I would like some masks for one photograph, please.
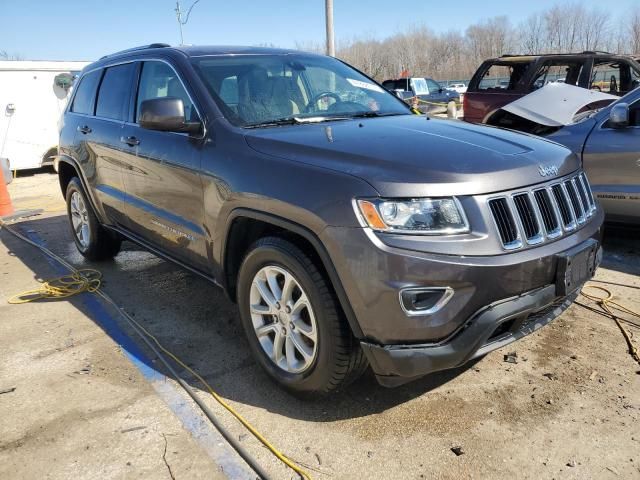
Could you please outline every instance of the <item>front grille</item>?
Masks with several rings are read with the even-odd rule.
[[[532,204],[528,193],[524,193],[522,194],[514,195],[513,200],[525,234],[525,238],[530,242],[541,235],[540,227]]]
[[[534,191],[534,196],[544,224],[544,227],[548,235],[554,236],[559,234],[561,231],[559,220],[556,213],[548,190],[544,189]]]
[[[543,242],[561,236],[583,224],[593,215],[596,209],[595,201],[585,174],[581,173],[558,182],[536,187],[530,190],[522,191],[491,198],[488,203],[504,248],[509,249],[519,248],[523,246],[522,238],[530,245]]]
[[[552,189],[556,203],[559,209],[560,213],[562,217],[564,227],[568,228],[574,223],[572,213],[570,209],[569,202],[567,197],[561,185],[553,185]]]
[[[578,223],[583,223],[585,219],[584,213],[579,199],[574,186],[573,180],[563,182],[565,187],[571,203],[572,208]]]
[[[518,237],[518,231],[512,214],[507,202],[507,198],[498,198],[489,201],[490,208],[503,244],[507,248],[517,248],[520,244]]]

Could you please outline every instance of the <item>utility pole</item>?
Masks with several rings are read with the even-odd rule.
[[[333,18],[333,0],[325,0],[326,26],[326,54],[333,57],[335,56],[335,50]]]
[[[191,12],[194,7],[201,0],[195,0],[189,8],[186,13],[184,20],[183,21],[183,16],[184,12],[181,9],[180,2],[176,0],[176,6],[175,10],[180,32],[180,45],[184,45],[183,32],[183,26],[188,22],[189,18]]]

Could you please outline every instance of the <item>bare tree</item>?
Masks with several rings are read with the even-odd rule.
[[[433,77],[437,79],[469,79],[483,60],[506,54],[566,53],[587,50],[604,50],[640,54],[640,7],[620,14],[615,27],[610,13],[598,8],[588,8],[579,3],[562,3],[529,16],[514,29],[506,16],[499,16],[483,20],[469,26],[462,32],[453,30],[436,34],[425,25],[417,24],[385,39],[379,39],[372,33],[353,38],[347,41],[339,41],[336,47],[336,55],[378,80],[397,77],[403,74]],[[320,42],[312,43],[297,43],[297,47],[307,51],[322,52],[325,48]]]
[[[629,53],[640,54],[640,7],[636,7],[635,9],[631,11],[631,14],[628,18],[627,32],[629,41]]]

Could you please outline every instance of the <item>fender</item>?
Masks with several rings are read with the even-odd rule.
[[[229,237],[231,226],[236,219],[241,217],[255,219],[285,229],[302,237],[310,243],[318,255],[328,275],[353,334],[358,339],[362,339],[364,336],[347,296],[341,281],[330,257],[324,246],[316,234],[304,226],[290,221],[281,217],[268,213],[241,207],[232,211],[227,218],[225,226],[220,249],[221,257],[221,264],[224,265],[227,251],[227,240]],[[224,279],[225,285],[225,291],[228,291],[228,285],[226,285],[226,275],[221,275],[221,280]],[[222,268],[225,269],[226,265]]]
[[[70,165],[75,171],[89,200],[90,205],[94,213],[100,222],[100,223],[104,223],[104,216],[102,210],[97,208],[98,203],[97,203],[92,189],[88,188],[88,182],[83,171],[80,167],[78,162],[71,156],[64,154],[59,154],[54,159],[54,168],[60,179],[59,166],[60,163],[65,163]],[[62,191],[63,198],[66,198],[66,192]]]

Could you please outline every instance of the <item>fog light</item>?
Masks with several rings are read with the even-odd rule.
[[[400,290],[400,303],[406,314],[410,316],[423,315],[430,315],[435,313],[444,307],[454,294],[454,290],[449,287],[419,287]]]

